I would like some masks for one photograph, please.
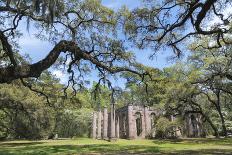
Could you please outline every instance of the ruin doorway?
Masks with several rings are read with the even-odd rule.
[[[155,128],[156,120],[157,120],[156,117],[155,113],[151,113],[150,117],[151,123],[151,129],[154,129]]]
[[[142,132],[142,118],[141,113],[138,112],[135,114],[136,118],[136,124],[137,136],[140,136]]]
[[[122,117],[122,123],[121,121],[122,125],[121,130],[121,134],[122,136],[120,137],[125,138],[127,138],[127,118],[125,114],[123,114]]]

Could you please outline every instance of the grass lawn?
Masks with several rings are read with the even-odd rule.
[[[84,138],[79,138],[81,139],[53,140],[29,141],[10,141],[0,142],[0,155],[20,155],[24,154],[29,155],[49,155],[54,154],[58,155],[83,154],[121,154],[125,155],[130,154],[145,154],[143,155],[152,154],[178,154],[182,154],[186,155],[193,154],[225,154],[232,155],[232,139],[191,139],[169,140],[119,140],[115,142],[109,142],[101,140],[95,140]]]

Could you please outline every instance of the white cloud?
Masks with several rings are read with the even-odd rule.
[[[105,6],[109,8],[116,9],[120,7],[122,5],[120,3],[116,1],[117,2],[106,3]]]
[[[31,35],[23,33],[25,34],[19,39],[20,53],[23,54],[29,54],[33,61],[34,62],[38,61],[42,59],[49,53],[53,46],[48,42],[46,41],[42,41]]]
[[[41,44],[44,45],[45,44],[46,45],[50,45],[49,42],[42,41],[33,36],[27,34],[25,35],[19,39],[19,42],[21,46],[41,46]]]
[[[72,59],[69,57],[68,57],[65,63],[65,65],[69,65],[71,63]]]
[[[103,2],[102,2],[104,6],[114,9],[118,9],[124,5],[126,5],[128,8],[132,9],[139,6],[140,5],[140,1],[138,0],[103,0]]]
[[[66,74],[60,70],[53,70],[52,73],[55,77],[60,79],[60,82],[64,84],[65,83],[67,82],[68,78],[67,74]]]
[[[212,19],[207,20],[206,23],[207,29],[213,28],[211,27],[213,26],[223,24],[223,22],[218,16],[214,15],[214,16],[210,18]],[[225,19],[229,17],[230,15],[230,19],[228,20],[231,20],[232,12],[231,6],[232,7],[230,4],[229,6],[224,9],[221,13],[223,14],[224,18]],[[228,28],[224,26],[223,28]]]
[[[55,70],[51,73],[54,75],[58,78],[60,78],[64,77],[64,73],[63,75],[62,71],[59,70]]]

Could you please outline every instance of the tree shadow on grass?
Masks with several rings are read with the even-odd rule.
[[[0,154],[3,155],[21,155],[25,154],[30,155],[40,155],[61,154],[110,154],[136,154],[141,154],[146,153],[152,154],[160,152],[159,147],[154,146],[154,147],[143,146],[139,145],[139,146],[136,145],[126,146],[111,144],[93,144],[91,145],[64,145],[44,146],[28,146],[21,148],[4,148],[0,150]]]
[[[0,142],[0,147],[14,147],[27,146],[31,146],[40,144],[44,144],[44,142],[12,142],[14,143],[10,142]]]
[[[163,145],[153,145],[155,146],[147,145],[127,145],[108,143],[110,144],[96,144],[80,145],[82,144],[76,145],[62,145],[50,143],[46,144],[47,142],[36,141],[32,142],[28,141],[10,142],[11,141],[5,142],[0,142],[0,155],[21,155],[25,154],[30,155],[42,155],[59,154],[63,155],[68,154],[110,154],[121,154],[125,155],[130,154],[136,154],[151,155],[149,154],[166,155],[170,154],[173,155],[181,155],[192,154],[197,155],[204,154],[202,155],[211,154],[218,154],[216,155],[223,154],[228,155],[232,154],[232,147],[227,147],[232,144],[232,139],[199,139],[186,139],[164,140],[154,140],[153,143],[156,144],[165,144]],[[187,147],[196,144],[198,145],[202,143],[216,144],[217,149],[212,148],[206,149],[208,148],[203,149],[191,150]],[[175,144],[180,147],[184,143],[183,150],[175,150],[175,145],[171,147],[170,145],[164,145],[166,144]],[[225,149],[219,147],[225,145],[227,149]]]
[[[212,149],[208,150],[207,149],[194,151],[190,150],[173,150],[170,148],[165,147],[165,150],[169,150],[170,151],[166,151],[162,150],[162,147],[157,146],[135,145],[129,145],[125,146],[116,144],[92,144],[90,145],[58,145],[44,146],[28,145],[24,147],[16,148],[18,147],[13,147],[1,148],[0,153],[2,155],[25,155],[23,154],[30,155],[42,155],[59,154],[63,155],[68,154],[68,155],[73,154],[107,154],[105,155],[120,154],[124,155],[131,154],[136,154],[149,155],[154,154],[161,155],[169,155],[167,154],[176,155],[184,155],[189,154],[187,155],[213,154],[217,155],[222,154],[228,155],[232,153],[232,148],[229,150]]]
[[[232,138],[189,138],[185,139],[164,139],[166,140],[160,139],[154,140],[153,143],[158,144],[167,144],[165,143],[174,144],[190,144],[188,145],[195,144],[202,144],[206,143],[208,144],[223,145],[227,145],[232,146]]]

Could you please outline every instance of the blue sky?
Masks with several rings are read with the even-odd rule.
[[[49,42],[43,41],[40,40],[34,37],[33,32],[33,28],[30,29],[30,33],[28,33],[26,29],[26,25],[25,23],[20,25],[20,29],[21,29],[23,33],[23,37],[19,40],[19,44],[21,48],[20,52],[23,54],[28,53],[32,59],[32,63],[40,60],[45,57],[52,48],[53,47]],[[163,68],[171,65],[171,63],[167,61],[167,58],[172,55],[173,55],[172,51],[159,52],[155,57],[153,60],[149,60],[148,58],[152,51],[148,49],[144,50],[140,50],[136,49],[132,51],[134,51],[136,56],[137,61],[145,65],[154,67],[162,69]],[[116,10],[122,6],[125,5],[130,9],[132,9],[142,4],[140,2],[139,0],[103,0],[102,3],[106,6]],[[61,83],[66,83],[66,82],[68,75],[60,71],[56,70],[51,70],[57,77],[61,78]],[[90,80],[96,80],[96,74],[93,74],[90,78]],[[115,85],[122,85],[123,82],[119,81],[118,83],[116,80]]]

